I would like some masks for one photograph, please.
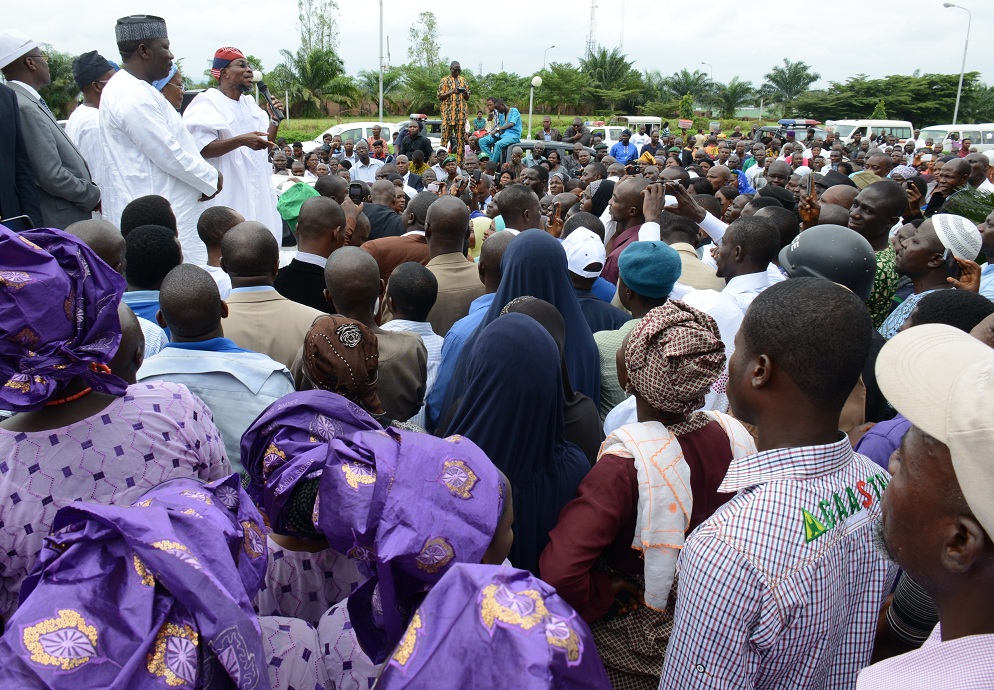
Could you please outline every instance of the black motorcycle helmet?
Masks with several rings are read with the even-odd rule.
[[[865,302],[869,299],[873,286],[876,267],[875,253],[867,240],[855,231],[839,225],[819,225],[803,231],[779,253],[779,263],[789,277],[821,277],[846,287]]]

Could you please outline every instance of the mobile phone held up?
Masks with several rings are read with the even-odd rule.
[[[364,193],[364,183],[360,182],[352,182],[349,187],[349,198],[354,204],[359,205],[362,201]]]
[[[960,267],[951,249],[946,248],[942,256],[942,259],[946,269],[947,276],[958,279],[960,276]]]

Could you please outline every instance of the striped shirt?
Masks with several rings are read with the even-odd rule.
[[[443,338],[433,331],[430,323],[399,319],[395,319],[381,325],[382,330],[395,332],[402,331],[412,332],[420,336],[426,348],[427,354],[427,374],[425,396],[425,401],[433,387],[438,374],[441,357]],[[425,408],[423,404],[421,409],[409,421],[424,429],[425,425]]]
[[[718,492],[739,492],[686,540],[679,562],[679,581],[674,626],[659,687],[663,690],[701,688],[811,690],[853,688],[859,670],[869,663],[879,611],[892,583],[896,567],[874,548],[872,525],[880,513],[879,500],[890,475],[866,458],[853,452],[846,437],[828,445],[768,450],[733,461]]]
[[[859,675],[856,690],[931,690],[935,688],[946,690],[977,690],[994,687],[994,635],[988,634],[967,636],[948,641],[941,640],[941,624],[936,626],[921,648],[880,662],[865,669]]]

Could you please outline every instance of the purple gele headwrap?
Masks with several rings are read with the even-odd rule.
[[[376,687],[381,690],[446,690],[466,687],[517,690],[546,690],[550,688],[569,688],[579,690],[611,690],[611,685],[586,622],[547,584],[525,571],[503,566],[457,564],[434,586],[412,617],[410,624],[379,677]]]
[[[174,479],[154,488],[131,507],[77,503],[61,508],[32,572],[22,585],[20,604],[0,641],[0,681],[11,687],[110,687],[149,690],[173,687],[269,689],[260,628],[251,603],[266,573],[267,550],[265,528],[259,513],[234,474],[207,485],[195,479]]]
[[[40,408],[73,378],[80,377],[94,390],[115,395],[122,395],[128,386],[120,377],[94,370],[93,365],[108,364],[120,345],[121,331],[118,309],[126,284],[123,278],[76,237],[55,229],[35,229],[17,234],[0,225],[0,386],[0,409],[22,412]]]
[[[391,428],[381,432],[359,432],[349,441],[337,440],[329,444],[327,461],[321,478],[315,521],[333,549],[351,556],[372,576],[348,597],[348,610],[359,644],[374,663],[382,662],[399,640],[421,598],[455,563],[479,563],[491,544],[503,509],[504,489],[502,477],[487,456],[471,440],[456,436],[443,439]]]
[[[241,440],[241,457],[249,478],[248,493],[265,511],[274,530],[283,534],[283,509],[299,480],[324,466],[328,442],[341,437],[349,438],[357,431],[382,429],[381,425],[358,405],[337,394],[322,390],[311,390],[288,394],[273,403],[245,430]]]

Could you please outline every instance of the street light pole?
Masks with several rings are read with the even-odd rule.
[[[379,94],[379,122],[383,123],[383,69],[384,65],[383,46],[383,0],[380,0],[379,5]]]
[[[543,56],[543,71],[545,70],[546,66],[546,60],[548,51],[555,48],[557,46],[553,45],[545,49]]]
[[[532,119],[533,109],[534,89],[540,87],[542,84],[542,77],[535,75],[531,81],[529,104],[528,127],[528,132],[529,138],[532,131]]]
[[[965,63],[967,55],[969,40],[970,30],[972,22],[972,14],[968,9],[950,2],[944,2],[942,7],[949,8],[957,8],[966,11],[968,15],[968,24],[962,62],[960,75],[952,124],[957,124],[958,118],[958,112],[960,104],[965,70]]]
[[[710,81],[713,85],[714,80],[713,77],[713,67],[714,66],[709,63],[702,61],[701,64],[709,67],[710,69]]]

